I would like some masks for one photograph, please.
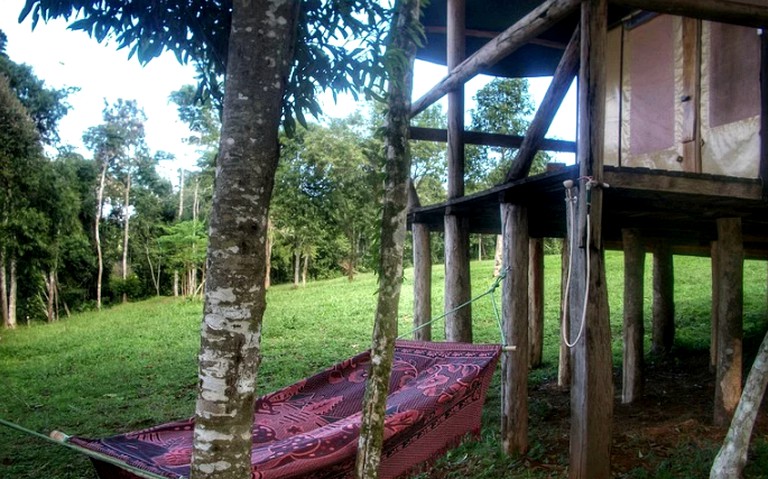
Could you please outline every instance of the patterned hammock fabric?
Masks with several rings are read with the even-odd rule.
[[[419,467],[458,443],[466,433],[479,433],[481,410],[500,350],[499,346],[407,341],[397,341],[385,422],[385,442],[380,474],[381,479],[398,478],[417,471]],[[286,479],[290,478],[323,479],[352,477],[360,427],[361,409],[370,357],[366,352],[338,364],[314,376],[258,399],[255,405],[252,458],[253,479]],[[188,477],[192,446],[193,420],[185,420],[126,434],[96,440],[76,437],[69,439],[72,443],[115,458],[134,467],[170,478]],[[101,478],[137,478],[134,474],[94,459],[94,465]]]

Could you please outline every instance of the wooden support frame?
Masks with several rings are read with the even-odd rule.
[[[528,293],[529,303],[528,312],[530,359],[529,367],[534,368],[540,367],[542,363],[544,334],[544,238],[531,238],[529,242],[528,287]]]
[[[728,0],[611,0],[611,3],[623,6],[635,8],[642,10],[713,21],[715,22],[728,23],[759,28],[768,26],[768,7]]]
[[[454,68],[449,67],[450,73],[413,104],[411,111],[412,118],[449,92],[454,90],[474,76],[482,69],[491,66],[521,47],[575,10],[580,0],[549,0],[533,10]]]
[[[623,229],[622,234],[622,242],[624,258],[624,296],[623,329],[622,404],[634,403],[642,394],[644,382],[644,347],[643,294],[644,287],[645,251],[639,231],[634,229]]]
[[[730,422],[740,398],[742,389],[743,288],[743,250],[741,218],[722,218],[717,220],[718,239],[717,244],[718,277],[717,357],[714,410],[714,425],[719,426],[727,426]]]
[[[505,341],[508,345],[517,346],[514,351],[505,352],[502,359],[502,392],[501,429],[502,449],[505,454],[524,454],[528,448],[528,368],[529,364],[528,311],[528,271],[529,257],[528,212],[524,206],[506,203],[501,203],[500,210],[502,221],[503,247],[503,263],[508,270],[507,275],[502,284],[502,327]]]
[[[713,241],[710,248],[711,264],[711,331],[710,354],[710,371],[715,371],[717,364],[717,349],[719,321],[718,322],[719,308],[719,300],[720,278],[718,253],[719,249],[717,241]]]
[[[659,355],[669,354],[674,344],[675,331],[674,284],[674,274],[673,255],[669,244],[663,240],[656,244],[653,253],[653,280],[652,329],[652,353]]]
[[[524,140],[524,136],[497,134],[465,130],[463,133],[463,139],[465,144],[473,144],[486,146],[512,148],[520,148]],[[410,139],[439,142],[447,142],[447,130],[443,129],[419,127],[411,127],[410,132]],[[553,139],[541,139],[540,150],[550,151],[576,153],[576,144],[572,141]]]
[[[560,312],[560,332],[565,331],[570,331],[570,312],[563,308],[566,291],[566,285],[569,265],[570,245],[567,238],[562,239],[561,257]],[[571,366],[570,349],[565,343],[561,333],[559,339],[558,378],[558,387],[565,389],[570,388],[571,380]],[[569,220],[567,230],[571,228]]]
[[[761,46],[760,75],[761,111],[760,150],[759,176],[762,182],[763,199],[768,200],[768,33],[764,28],[761,34]]]
[[[606,287],[602,237],[603,169],[603,150],[604,146],[606,74],[604,61],[607,39],[607,0],[584,0],[581,5],[581,51],[578,104],[579,108],[577,161],[580,165],[580,177],[593,180],[581,182],[578,198],[578,221],[573,230],[578,231],[573,252],[573,267],[571,275],[571,341],[577,341],[572,350],[571,421],[569,475],[570,479],[608,479],[610,475],[610,455],[613,403],[611,335]],[[582,320],[584,321],[582,338],[577,340]]]
[[[572,36],[560,62],[557,67],[549,87],[541,104],[537,110],[505,179],[508,182],[522,178],[528,175],[533,161],[542,144],[544,138],[578,70],[579,58],[580,33],[578,27]]]

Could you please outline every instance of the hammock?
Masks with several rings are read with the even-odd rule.
[[[479,432],[481,410],[500,350],[499,346],[452,343],[434,343],[398,340],[396,344],[385,423],[385,439],[380,475],[381,479],[392,479],[416,472],[420,466],[457,444],[466,434]],[[253,430],[252,469],[254,479],[324,479],[352,477],[359,434],[362,402],[370,357],[367,351],[311,377],[256,400]],[[153,476],[180,478],[188,476],[192,449],[193,420],[189,419],[134,432],[101,439],[69,437],[69,443],[115,459],[129,466],[135,473],[116,466],[113,460],[107,462],[91,457],[100,478],[139,478],[145,470]]]

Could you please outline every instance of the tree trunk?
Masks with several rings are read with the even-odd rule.
[[[301,276],[301,282],[302,288],[306,286],[308,270],[309,254],[304,254],[303,259],[302,271]]]
[[[349,235],[350,247],[349,251],[348,264],[348,279],[351,283],[354,279],[356,264],[356,232],[354,228],[353,228]]]
[[[15,328],[17,325],[17,291],[16,258],[11,257],[9,261],[9,283],[8,306],[8,320],[7,327],[11,329]]]
[[[2,310],[2,319],[4,327],[10,327],[9,316],[8,286],[6,272],[7,265],[6,264],[6,258],[4,250],[0,247],[0,292],[2,293],[0,296],[0,307]]]
[[[129,230],[130,206],[130,201],[131,179],[130,172],[128,172],[124,194],[123,213],[124,219],[123,242],[122,260],[121,267],[121,272],[124,291],[123,289],[122,302],[124,303],[128,303],[128,296],[125,289],[128,277],[128,252]]]
[[[55,277],[53,269],[48,271],[45,279],[47,296],[46,299],[46,308],[47,322],[51,323],[55,321],[54,307],[55,301]]]
[[[380,282],[371,353],[371,368],[363,405],[363,411],[355,473],[358,479],[377,479],[383,443],[386,403],[397,328],[398,307],[403,273],[403,253],[405,236],[410,158],[408,131],[410,106],[416,45],[413,40],[413,31],[419,23],[419,0],[398,0],[395,5],[395,10],[387,53],[400,53],[406,61],[390,63],[388,72],[389,84],[386,135],[386,184],[381,228]]]
[[[174,270],[173,279],[173,293],[174,297],[178,297],[179,295],[179,272],[178,270]]]
[[[199,358],[199,383],[196,407],[193,455],[189,478],[243,479],[251,477],[252,424],[257,374],[260,358],[261,325],[266,306],[264,285],[267,221],[279,151],[278,134],[286,79],[293,61],[293,47],[299,3],[295,0],[256,2],[249,0],[234,0],[229,43],[221,138],[210,222],[204,310]]]
[[[273,229],[273,224],[270,217],[267,221],[267,223],[266,254],[266,263],[265,284],[265,289],[269,289],[271,285],[271,256],[273,243],[272,239]]]
[[[179,171],[179,205],[177,218],[178,222],[182,220],[183,211],[184,203],[184,169],[180,168]]]
[[[97,310],[100,310],[102,305],[102,291],[103,269],[103,259],[100,238],[100,222],[103,210],[103,197],[106,180],[108,162],[104,160],[100,176],[99,186],[97,190],[97,196],[96,217],[94,223],[94,235],[97,252],[98,267],[97,280],[96,302]]]
[[[296,289],[298,288],[300,280],[300,271],[301,255],[299,251],[294,251],[294,271],[293,288]]]
[[[746,462],[752,430],[768,383],[768,332],[763,340],[759,351],[751,369],[724,443],[715,459],[710,472],[710,479],[740,479]]]

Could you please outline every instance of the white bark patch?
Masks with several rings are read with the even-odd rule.
[[[220,441],[231,441],[235,436],[231,434],[223,434],[219,432],[212,430],[204,429],[199,431],[197,435],[197,439],[202,442],[209,443]]]
[[[239,251],[239,247],[235,246],[233,246],[228,248],[227,247],[227,251],[231,252],[233,254],[237,254]]]
[[[225,140],[226,145],[231,146],[233,146],[235,143],[235,139],[230,137]]]
[[[223,302],[230,303],[234,302],[238,299],[234,293],[233,288],[219,288],[215,290],[208,293],[208,298],[209,302],[216,305]]]
[[[248,100],[248,96],[241,94],[243,93],[238,93],[238,100]]]
[[[228,462],[222,461],[218,461],[218,462],[206,464],[199,464],[199,470],[204,473],[209,474],[219,471],[224,471],[230,468],[231,464]]]

